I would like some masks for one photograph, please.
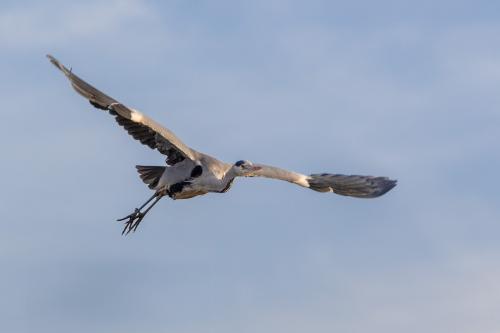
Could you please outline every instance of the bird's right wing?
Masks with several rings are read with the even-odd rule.
[[[266,165],[258,164],[253,165],[259,169],[253,172],[251,176],[257,176],[287,181],[319,192],[333,192],[341,195],[362,198],[374,198],[384,194],[396,186],[397,181],[384,177],[363,176],[355,175],[327,174],[328,173],[306,175]]]
[[[171,165],[175,164],[187,158],[193,160],[197,159],[198,153],[185,144],[173,133],[147,116],[134,109],[128,107],[98,90],[74,74],[51,55],[46,55],[50,60],[69,80],[72,86],[77,92],[88,100],[94,107],[108,111],[115,116],[117,122],[121,126],[135,139],[167,156],[167,163]]]

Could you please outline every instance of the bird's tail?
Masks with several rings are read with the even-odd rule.
[[[165,166],[145,166],[137,165],[136,168],[139,173],[141,178],[145,184],[147,184],[150,189],[154,189],[157,185],[165,170]]]
[[[384,194],[396,186],[397,181],[384,177],[361,176],[357,175],[351,175],[329,174],[324,173],[322,174],[311,174],[308,179],[309,187],[314,190],[320,192],[333,192],[342,195],[363,198],[374,198]]]

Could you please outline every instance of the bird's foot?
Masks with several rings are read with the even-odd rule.
[[[123,218],[116,220],[119,221],[124,221],[126,220],[124,228],[122,232],[122,235],[126,235],[130,233],[131,231],[135,232],[145,215],[146,214],[140,211],[140,210],[136,208],[134,212],[130,214]]]

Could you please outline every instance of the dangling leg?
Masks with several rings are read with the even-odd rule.
[[[149,210],[165,195],[164,191],[157,191],[154,195],[145,202],[140,208],[136,208],[134,212],[130,214],[123,218],[116,220],[121,221],[128,220],[125,222],[125,226],[121,235],[130,233],[130,231],[135,231],[142,220]],[[148,204],[154,199],[156,200],[143,212],[140,211]]]

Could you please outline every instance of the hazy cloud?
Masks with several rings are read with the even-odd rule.
[[[140,0],[133,0],[117,1],[112,0],[108,1],[89,1],[84,3],[59,1],[45,2],[36,2],[28,6],[17,4],[3,9],[0,15],[0,46],[13,48],[17,47],[30,48],[57,43],[63,43],[73,40],[79,40],[105,36],[124,28],[127,24],[136,20],[146,20],[153,15],[145,2]]]

